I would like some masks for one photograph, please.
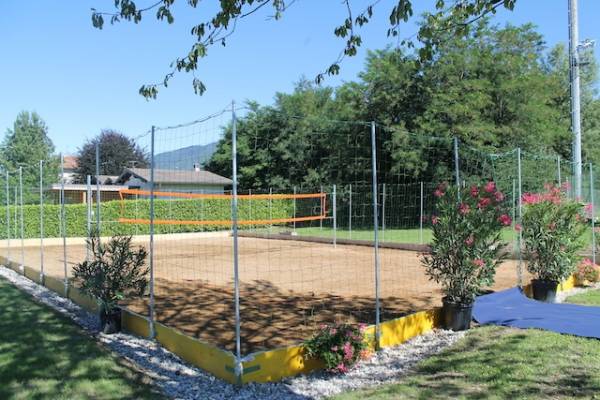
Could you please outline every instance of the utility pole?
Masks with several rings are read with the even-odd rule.
[[[577,0],[569,0],[569,64],[571,104],[571,126],[573,134],[573,142],[572,149],[573,155],[574,193],[576,198],[580,198],[582,194],[582,165],[581,142],[581,126],[580,103],[580,87],[579,64],[579,44],[578,21]]]

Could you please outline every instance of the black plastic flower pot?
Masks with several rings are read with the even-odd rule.
[[[100,329],[102,333],[109,334],[113,334],[121,331],[121,311],[118,307],[107,312],[105,310],[101,310],[99,314],[100,322]]]
[[[556,301],[557,288],[559,283],[555,281],[534,279],[533,278],[532,283],[533,298],[536,300],[549,303],[555,303]]]
[[[455,331],[461,331],[468,330],[470,327],[472,316],[473,303],[464,304],[448,302],[444,297],[443,302],[442,312],[444,328]]]

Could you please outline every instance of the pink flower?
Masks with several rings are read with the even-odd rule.
[[[498,220],[501,224],[505,226],[509,226],[512,222],[512,221],[511,217],[506,214],[502,214],[498,219]]]
[[[505,198],[503,193],[499,191],[498,190],[495,194],[495,198],[497,202],[500,202],[504,200],[504,198]]]
[[[469,247],[473,245],[474,241],[474,239],[473,235],[470,235],[467,239],[466,238],[464,242],[468,247],[469,245]]]
[[[435,225],[439,222],[439,218],[436,216],[432,216],[431,220],[433,225]]]
[[[567,191],[571,189],[571,186],[569,182],[565,182],[561,185],[561,189],[564,191]]]
[[[465,215],[469,213],[470,209],[469,205],[464,203],[461,203],[459,206],[459,210],[460,214]]]
[[[522,197],[522,202],[525,204],[536,204],[540,202],[542,200],[540,195],[539,194],[529,193],[525,193]]]
[[[362,333],[366,330],[367,326],[367,324],[363,323],[359,323],[358,327],[360,332]]]
[[[470,193],[473,198],[474,198],[478,197],[479,193],[479,189],[476,186],[472,186],[470,190]]]
[[[519,232],[523,229],[522,228],[521,224],[517,224],[519,223],[515,224],[515,231]]]
[[[443,196],[444,196],[445,192],[441,191],[443,190],[437,189],[434,192],[434,196],[438,197],[439,198]]]
[[[344,360],[347,361],[351,361],[354,355],[354,350],[352,346],[349,342],[346,342],[343,347],[344,356]]]
[[[582,266],[591,266],[595,265],[593,263],[589,258],[586,258],[582,260],[580,264]]]
[[[474,259],[472,262],[473,265],[480,268],[484,266],[485,264],[485,262],[481,259]]]
[[[330,334],[333,335],[335,335],[337,333],[337,329],[335,328],[331,328],[330,330]]]
[[[344,362],[342,362],[335,368],[338,372],[343,373],[347,373],[348,371],[348,370],[347,366],[342,363]]]
[[[493,181],[489,181],[484,187],[484,189],[487,193],[491,193],[495,192],[496,188],[496,186],[494,182]]]
[[[483,198],[478,202],[477,207],[480,209],[486,208],[491,202],[492,201],[488,198]]]
[[[338,351],[338,347],[336,346],[332,346],[331,349],[332,352],[336,352]]]

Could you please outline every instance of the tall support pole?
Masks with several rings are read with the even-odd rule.
[[[91,176],[87,174],[86,181],[86,206],[87,222],[86,226],[87,230],[87,237],[89,241],[92,229],[91,223],[92,225],[92,195],[91,180]],[[86,260],[90,261],[90,256],[91,250],[88,242],[86,245]],[[137,219],[137,214],[136,217]]]
[[[61,232],[63,244],[63,258],[64,280],[65,294],[68,294],[68,280],[67,257],[66,228],[65,201],[65,193],[64,170],[64,157],[61,153],[60,158],[61,165],[60,188],[60,204],[61,226]]]
[[[234,295],[235,317],[235,342],[236,360],[235,371],[237,382],[241,384],[241,380],[243,373],[243,367],[241,353],[241,329],[240,306],[239,271],[238,246],[238,222],[237,173],[237,132],[235,107],[235,103],[232,101],[232,191],[232,218],[233,240],[233,258],[234,280]]]
[[[154,178],[155,166],[155,126],[152,126],[151,131],[151,143],[150,166],[150,198],[149,211],[150,215],[149,238],[149,271],[150,275],[149,286],[149,330],[150,338],[155,338],[155,328],[154,324],[155,320],[155,301],[154,272],[154,220],[155,216],[154,207],[154,198],[155,182]],[[100,194],[98,189],[97,198],[98,205],[100,200],[99,196]],[[97,217],[97,225],[99,222],[99,217]],[[99,206],[98,208],[98,216],[99,214]],[[97,161],[98,159],[98,152],[97,154]],[[98,160],[97,162],[97,169],[98,167]]]
[[[332,201],[333,203],[332,207],[333,217],[333,246],[336,247],[337,245],[337,197],[336,186],[334,183],[333,188],[333,194],[332,192],[333,197]]]
[[[517,197],[516,190],[516,181],[514,178],[512,181],[512,207],[512,217],[513,225],[516,224],[516,215],[517,217],[516,210],[517,205],[516,202]]]
[[[248,218],[251,222],[252,220],[252,190],[250,189],[248,189],[248,196],[249,194],[248,201]],[[250,225],[250,229],[254,229],[254,226]]]
[[[423,231],[424,209],[424,190],[423,181],[421,181],[420,184],[420,202],[419,233],[419,240],[420,244],[423,244]]]
[[[595,220],[595,214],[594,181],[593,164],[591,163],[589,164],[590,174],[590,193],[591,213],[590,218],[591,216],[592,238],[592,260],[595,266],[596,262],[596,243]]]
[[[561,158],[559,154],[557,157],[557,177],[558,185],[560,186],[562,185],[561,168]]]
[[[578,6],[577,0],[569,0],[569,52],[571,108],[571,119],[573,135],[573,144],[574,194],[576,198],[581,198],[582,190],[582,169],[581,146],[581,129],[580,106],[580,84],[579,61],[579,44],[578,21]]]
[[[455,175],[455,180],[458,191],[458,199],[460,202],[460,175],[459,154],[459,149],[458,138],[454,136],[453,141],[454,153]]]
[[[43,285],[44,279],[44,223],[44,191],[43,184],[44,186],[43,173],[44,169],[43,164],[43,160],[39,160],[39,175],[40,173],[39,182],[40,208],[39,212],[40,220],[40,281]]]
[[[517,148],[518,190],[518,210],[519,224],[523,223],[522,222],[522,180],[521,157],[521,148]],[[518,234],[517,248],[518,256],[518,264],[517,268],[518,280],[518,284],[519,288],[523,288],[523,271],[522,248],[522,229],[519,229]]]
[[[348,222],[349,238],[352,239],[352,210],[352,184],[350,184],[349,187],[349,203]]]
[[[373,212],[374,234],[374,252],[375,298],[375,348],[379,350],[380,344],[381,333],[380,326],[380,275],[379,252],[379,241],[378,232],[379,228],[378,209],[378,198],[377,165],[376,138],[376,126],[374,120],[371,124],[371,132],[372,182]]]
[[[297,207],[296,200],[297,188],[295,185],[293,188],[293,193],[294,197],[293,202],[293,231],[295,234],[296,230],[296,223]]]
[[[19,214],[20,220],[20,234],[21,254],[21,258],[20,269],[22,273],[24,272],[25,260],[24,237],[24,221],[23,198],[23,176],[22,165],[19,168],[19,202],[20,216]]]
[[[386,242],[385,241],[386,221],[386,215],[385,210],[386,212],[386,185],[384,182],[382,185],[382,207],[381,205],[382,213],[381,221],[382,229],[382,241]]]
[[[96,232],[99,238],[101,237],[101,214],[100,216],[101,208],[101,199],[100,180],[99,175],[100,177],[100,152],[99,143],[97,143],[95,148],[96,168]]]
[[[10,174],[8,170],[6,172],[6,219],[7,241],[7,260],[10,265],[10,258],[11,242],[10,244],[12,234],[11,233],[10,221],[11,217],[10,208]]]

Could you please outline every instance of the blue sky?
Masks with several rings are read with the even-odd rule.
[[[168,88],[160,93],[158,100],[146,101],[137,93],[141,84],[160,80],[168,68],[170,61],[185,53],[191,45],[190,27],[196,22],[206,19],[217,0],[204,0],[198,10],[191,11],[182,0],[176,1],[174,25],[162,23],[149,16],[139,25],[123,23],[112,26],[108,23],[102,31],[92,28],[89,8],[110,10],[113,2],[109,0],[38,0],[34,1],[2,0],[0,23],[0,81],[0,132],[3,136],[20,110],[36,110],[48,124],[50,136],[59,151],[73,154],[81,144],[104,128],[113,128],[135,137],[154,124],[160,126],[189,121],[221,109],[231,101],[256,100],[264,104],[271,103],[275,92],[291,90],[301,76],[312,78],[335,59],[344,44],[331,33],[344,17],[344,9],[340,0],[298,0],[279,21],[267,19],[268,11],[243,20],[225,48],[215,46],[200,66],[198,73],[209,89],[203,96],[196,96],[191,87],[191,76],[177,75]],[[501,11],[494,19],[499,23],[520,24],[533,21],[544,36],[548,45],[568,41],[567,0],[518,0],[514,12]],[[387,16],[394,0],[383,0],[375,10],[375,19],[362,31],[363,47],[358,56],[344,61],[340,76],[327,79],[326,84],[331,85],[354,79],[363,66],[366,50],[381,48],[396,42],[386,38]],[[596,0],[579,0],[580,38],[600,38],[600,2]],[[415,0],[417,14],[432,6],[433,0]],[[402,38],[415,33],[414,21],[402,27]],[[350,3],[358,10],[368,2],[356,0]],[[140,6],[151,1],[138,0]]]

